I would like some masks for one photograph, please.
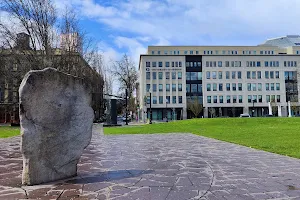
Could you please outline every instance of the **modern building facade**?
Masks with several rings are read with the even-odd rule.
[[[293,35],[284,37],[288,45],[282,45],[277,38],[268,40],[264,44],[256,46],[149,46],[147,54],[140,56],[139,70],[140,74],[140,113],[143,113],[142,118],[150,117],[150,105],[153,120],[163,120],[167,115],[169,119],[184,119],[193,117],[188,108],[188,102],[192,102],[196,100],[203,105],[203,110],[200,115],[206,117],[214,117],[237,116],[243,113],[248,113],[254,116],[262,116],[269,113],[269,109],[271,104],[273,115],[286,116],[288,115],[287,101],[291,101],[293,106],[292,114],[298,114],[299,99],[298,92],[299,84],[298,75],[298,69],[300,65],[300,43],[292,41],[300,40],[300,36]]]

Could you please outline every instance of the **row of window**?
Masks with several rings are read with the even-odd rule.
[[[223,79],[223,72],[221,71],[215,72],[217,71],[211,71],[213,72],[207,71],[206,74],[206,79],[217,79],[217,77],[218,75],[218,79]],[[231,71],[231,76],[230,75],[230,71],[226,71],[225,73],[226,77],[226,79],[230,79],[230,76],[232,80],[233,79],[241,79],[242,77],[242,72],[240,71]]]
[[[164,101],[163,96],[159,96],[157,100],[157,96],[152,96],[152,104],[165,104],[163,103],[172,104],[170,103],[175,104],[177,103],[177,100],[178,100],[178,103],[181,104],[182,104],[182,96],[178,96],[178,97],[177,99],[177,96],[172,96],[172,100],[171,102],[171,98],[170,96],[166,96],[166,98]],[[147,104],[150,104],[150,96],[147,96]]]
[[[250,91],[262,91],[262,83],[248,83],[247,86],[247,90]],[[280,89],[280,83],[265,83],[265,91],[275,91],[275,90],[279,91]]]
[[[201,67],[201,62],[186,62],[186,67]]]
[[[182,72],[165,72],[165,80],[166,79],[170,79],[170,73],[173,80],[176,79],[182,79]],[[163,79],[163,75],[164,73],[162,72],[158,72],[158,79],[161,80]],[[155,80],[157,79],[157,72],[152,72],[152,79]],[[149,80],[151,79],[151,74],[150,72],[146,72],[146,79]]]
[[[163,90],[163,84],[158,84],[158,88],[157,89],[157,84],[152,84],[152,88],[151,89],[151,84],[147,84],[146,87],[146,91],[149,92],[149,91],[154,92],[160,91],[161,93]],[[176,91],[176,88],[178,88],[178,91],[182,91],[182,84],[166,84],[166,91],[170,91],[170,86],[172,86],[172,92]]]
[[[189,93],[202,93],[202,84],[186,84],[186,92]]]
[[[186,72],[186,80],[202,80],[202,72]]]
[[[206,67],[223,67],[223,62],[221,61],[206,61]],[[241,61],[225,61],[224,64],[225,62],[225,67],[241,67],[242,65],[241,66]]]
[[[182,67],[182,62],[180,61],[175,61],[171,62],[168,61],[164,62],[164,67]],[[163,67],[163,62],[159,62],[153,61],[152,63],[152,67]],[[146,67],[150,67],[150,62],[147,61],[146,63]]]
[[[203,53],[205,55],[211,55],[215,54],[218,55],[219,53],[225,55],[237,55],[239,51],[235,50],[214,50],[216,51],[208,50],[204,50]],[[162,53],[165,55],[180,55],[180,51],[179,50],[169,51],[165,50],[163,51],[157,50],[159,51],[152,51],[151,54],[154,55],[161,55]],[[187,54],[191,55],[199,55],[201,51],[197,50],[185,50],[183,52],[186,56]],[[257,53],[257,51],[256,50],[250,51],[252,50],[245,50],[247,51],[242,51],[242,54],[247,55],[256,55]],[[274,51],[272,50],[265,51],[261,50],[263,51],[259,51],[260,55],[274,55]],[[298,55],[298,50],[297,53]]]
[[[223,67],[223,62],[221,61],[206,61],[206,67]],[[242,66],[241,61],[225,61],[225,67],[240,67]],[[262,66],[261,61],[246,61],[246,67],[260,67]],[[279,61],[264,61],[264,66],[267,67],[279,67],[280,65]],[[284,61],[284,67],[297,67],[297,61]]]
[[[226,98],[226,103],[243,103],[243,96],[241,95],[227,95]],[[216,96],[217,95],[213,96],[207,96],[207,103],[224,103],[224,96],[220,95],[221,96]],[[248,95],[248,103],[254,103],[252,102],[258,103],[262,103],[263,101],[263,95]],[[266,102],[280,102],[280,95],[266,95]]]
[[[220,84],[215,83],[211,83],[213,84],[207,84],[206,87],[206,91],[223,91],[223,83],[218,83]],[[226,91],[242,91],[242,83],[235,83],[229,84],[231,83],[226,83]],[[232,89],[231,87],[232,85]]]
[[[273,78],[279,79],[280,77],[279,71],[265,71],[265,79],[275,79]],[[262,75],[261,76],[261,71],[247,71],[247,79],[261,79]]]

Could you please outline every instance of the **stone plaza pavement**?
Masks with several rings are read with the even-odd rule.
[[[216,140],[185,133],[179,134],[120,135],[110,136],[103,136],[101,126],[95,126],[91,143],[84,152],[78,168],[78,176],[63,181],[35,186],[21,186],[22,157],[20,151],[20,137],[16,137],[0,140],[0,199],[119,199],[138,199],[142,200],[151,199],[157,200],[164,199],[176,200],[193,199],[225,199],[229,200],[242,199],[300,199],[300,160],[274,154]]]

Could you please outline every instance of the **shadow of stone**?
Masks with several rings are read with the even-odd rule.
[[[119,180],[127,178],[131,178],[140,176],[144,174],[148,174],[154,172],[154,170],[118,170],[116,171],[112,171],[104,172],[94,173],[91,175],[85,175],[82,177],[77,177],[73,179],[66,181],[66,183],[73,184],[82,184],[95,183],[107,181]]]

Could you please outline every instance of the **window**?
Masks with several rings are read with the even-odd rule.
[[[178,62],[175,62],[175,66],[178,67]]]
[[[191,92],[191,89],[190,84],[187,84],[186,87],[186,92],[189,93]]]
[[[251,72],[249,71],[247,71],[247,79],[248,79],[252,78],[249,76],[251,76]]]
[[[238,79],[241,79],[241,71],[238,71]]]
[[[217,84],[215,83],[213,83],[213,91],[217,91]]]
[[[225,64],[226,67],[229,67],[229,61],[226,61]]]
[[[184,51],[184,54],[187,54],[188,52],[189,51]]]
[[[170,96],[166,96],[166,103],[169,104],[170,104]]]
[[[258,83],[258,91],[262,91],[262,83]]]
[[[241,95],[239,95],[239,103],[243,103],[243,96]]]
[[[275,71],[275,77],[278,78],[279,78],[279,71]]]
[[[166,79],[170,79],[170,72],[166,72]]]
[[[236,77],[236,72],[234,71],[232,71],[232,79],[235,79]]]
[[[172,96],[172,103],[175,104],[176,104],[176,96]]]
[[[162,67],[163,66],[162,62],[159,62],[159,67]]]
[[[276,97],[276,101],[279,102],[280,102],[280,95],[277,95]]]
[[[160,80],[163,79],[163,72],[158,72],[158,75]]]
[[[241,91],[242,91],[242,83],[238,83],[238,90]]]
[[[257,61],[257,67],[261,67],[261,62],[259,61]]]
[[[210,72],[206,72],[206,78],[209,79],[210,79]]]
[[[218,61],[218,67],[222,67],[222,61]]]
[[[193,93],[197,93],[197,84],[191,84],[191,90]]]
[[[169,65],[170,67],[169,62],[165,62],[165,67],[169,67]]]
[[[186,72],[186,80],[191,80],[191,72]]]
[[[156,67],[156,62],[152,62],[152,67]]]
[[[271,83],[271,91],[274,91],[275,89],[274,83]]]
[[[153,104],[157,104],[157,97],[155,96],[153,96]]]
[[[223,103],[223,96],[219,96],[219,103]]]
[[[256,71],[252,71],[252,79],[256,79]]]
[[[215,79],[216,79],[216,71],[213,71],[212,74],[212,78]]]
[[[218,74],[218,78],[221,79],[222,79],[222,71],[219,71]]]
[[[172,84],[172,91],[176,91],[176,84]]]
[[[159,96],[159,104],[163,104],[163,96]]]
[[[198,80],[202,80],[202,72],[197,72],[198,76]]]
[[[182,72],[178,72],[178,79],[182,79]]]
[[[155,51],[152,51],[152,55],[156,54],[155,53]]]
[[[202,93],[202,84],[198,84],[198,93]]]
[[[227,103],[230,103],[231,97],[230,99],[230,95],[227,95]]]
[[[233,103],[237,103],[237,96],[235,95],[233,95]]]
[[[265,61],[265,67],[268,67],[268,61]]]
[[[198,75],[197,72],[191,72],[191,80],[197,80],[198,76],[197,78]]]
[[[274,71],[270,71],[270,78],[273,79],[274,77]]]
[[[266,91],[267,91],[271,90],[269,88],[269,83],[266,83],[265,87],[266,85]]]
[[[207,103],[211,103],[211,96],[207,96]]]
[[[157,91],[157,84],[153,84],[152,87],[152,91],[155,92]]]
[[[156,72],[152,72],[152,79],[155,80],[156,80]]]
[[[150,104],[150,96],[147,96],[147,104]]]
[[[199,54],[199,51],[196,51],[196,54]]]
[[[176,72],[172,72],[172,79],[176,79]]]
[[[236,91],[236,83],[232,83],[232,90],[235,91]]]
[[[213,61],[213,67],[216,67],[216,61]]]
[[[146,67],[150,67],[150,62],[146,62]]]
[[[207,84],[207,91],[211,91],[211,84]]]
[[[221,82],[219,85],[219,91],[223,91],[223,84]]]
[[[213,102],[216,103],[217,103],[217,96],[213,96]]]
[[[258,102],[261,103],[262,103],[262,95],[258,95]]]
[[[256,91],[256,83],[252,83],[251,85],[252,87],[252,91]]]
[[[226,90],[229,91],[230,91],[230,83],[226,83]]]
[[[252,97],[252,101],[257,102],[257,95],[253,95]]]
[[[251,91],[251,83],[248,83],[247,86],[247,90],[250,91]]]
[[[280,89],[280,83],[276,83],[276,90],[279,91]]]
[[[228,71],[226,71],[226,79],[230,79],[230,72]]]
[[[231,67],[234,67],[234,61],[231,61]]]
[[[182,96],[178,96],[178,103],[181,104],[182,104]]]
[[[166,84],[166,91],[170,91],[170,84]]]
[[[182,91],[182,84],[178,84],[178,91]]]
[[[284,67],[288,66],[287,65],[287,62],[285,60],[284,62]]]
[[[269,79],[269,71],[265,71],[265,78],[268,79]]]
[[[175,67],[175,62],[172,62],[172,67]]]
[[[160,51],[158,51],[158,55],[160,55]]]
[[[150,72],[146,72],[146,79],[149,80],[150,80]]]
[[[162,92],[163,90],[163,85],[161,84],[159,84],[159,91]]]
[[[146,87],[146,92],[149,92],[150,90],[150,86],[151,88],[150,84],[147,84]]]
[[[206,61],[206,67],[209,67],[209,63],[210,62]]]
[[[266,95],[266,102],[270,102],[270,95]]]
[[[250,95],[248,95],[248,103],[251,103],[252,101],[252,96]]]
[[[261,71],[257,71],[257,79],[261,79]]]

